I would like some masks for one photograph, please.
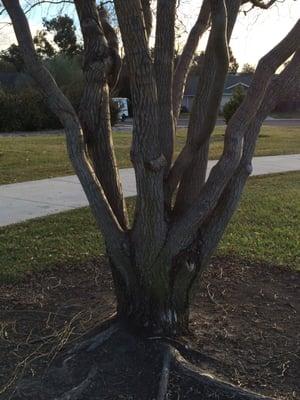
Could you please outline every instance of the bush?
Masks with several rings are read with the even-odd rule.
[[[61,129],[62,127],[58,119],[49,109],[40,92],[35,88],[33,80],[26,74],[20,74],[13,90],[0,90],[0,132],[25,131],[32,131],[54,129]],[[76,111],[78,111],[81,99],[84,81],[80,64],[81,64],[80,56],[70,58],[59,55],[52,59],[46,61],[46,64],[54,76],[59,86],[72,104]],[[112,126],[118,121],[118,108],[111,100],[110,104],[111,118]]]
[[[232,96],[228,102],[224,105],[223,110],[223,115],[226,123],[227,125],[229,121],[242,102],[245,96],[245,92],[243,88],[239,86],[235,89],[235,90]]]
[[[61,127],[59,120],[49,111],[40,92],[32,88],[28,88],[19,93],[13,92],[9,92],[2,90],[0,92],[0,107],[1,111],[0,118],[0,131],[4,132],[19,131],[27,131],[47,129],[56,129]]]
[[[82,86],[84,80],[83,76],[82,67],[82,57],[78,55],[79,56],[70,57],[60,54],[59,54],[54,57],[45,61],[45,65],[49,70],[53,76],[56,82],[59,87],[66,87],[76,85]]]

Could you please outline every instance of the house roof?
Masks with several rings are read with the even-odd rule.
[[[252,79],[252,75],[234,75],[228,74],[226,80],[224,87],[224,94],[232,94],[236,86],[241,85],[245,87],[249,87],[251,83]],[[194,75],[188,77],[185,89],[184,95],[189,96],[195,96],[199,77]]]

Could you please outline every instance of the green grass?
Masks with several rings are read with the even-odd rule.
[[[4,184],[23,181],[40,179],[73,174],[73,170],[69,162],[65,146],[64,137],[61,135],[42,135],[38,136],[0,137],[0,184]],[[261,131],[261,135],[257,144],[256,155],[294,154],[300,152],[300,127],[272,127],[264,126]],[[129,155],[131,140],[131,134],[124,132],[114,132],[114,138],[115,148],[119,166],[122,168],[131,166]],[[212,138],[212,143],[210,151],[210,159],[215,159],[219,157],[223,147],[223,139],[224,127],[217,127]],[[175,155],[179,152],[185,141],[185,130],[180,130],[176,136],[175,147]]]
[[[299,230],[300,218],[300,172],[296,172],[262,177],[250,178],[240,206],[218,250],[218,254],[227,255],[232,255],[246,259],[271,263],[277,265],[287,265],[294,268],[299,268],[300,254],[300,234]],[[48,270],[56,266],[64,267],[93,259],[104,253],[104,244],[88,208],[84,208],[1,228],[0,229],[0,282],[12,282],[21,279],[27,274],[36,271]],[[132,214],[134,200],[130,199],[128,203]]]

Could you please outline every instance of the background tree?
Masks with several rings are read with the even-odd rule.
[[[58,16],[49,20],[43,18],[43,26],[45,27],[45,31],[43,34],[43,44],[45,41],[45,33],[47,32],[52,34],[54,43],[58,46],[58,51],[65,55],[69,56],[73,56],[77,54],[82,50],[81,46],[78,42],[76,34],[76,27],[74,23],[73,19],[66,15],[62,16]],[[47,47],[49,47],[49,42],[47,42]]]
[[[117,302],[118,325],[88,340],[87,352],[92,351],[111,335],[112,329],[124,329],[124,322],[137,332],[156,337],[169,337],[185,333],[188,329],[190,299],[195,281],[200,278],[236,208],[251,170],[251,161],[261,125],[266,116],[287,90],[296,90],[300,72],[300,20],[279,44],[261,59],[255,71],[252,83],[243,102],[229,122],[225,132],[223,153],[207,179],[206,174],[210,139],[215,125],[229,64],[228,46],[241,4],[240,0],[204,0],[197,20],[189,35],[178,63],[174,69],[175,27],[177,1],[157,0],[154,58],[150,54],[149,41],[152,24],[149,0],[114,0],[115,8],[129,69],[133,109],[133,125],[131,157],[136,177],[137,194],[133,224],[129,223],[114,152],[109,114],[109,94],[115,73],[116,37],[107,37],[94,0],[74,0],[84,41],[84,86],[78,114],[36,56],[28,23],[18,0],[2,0],[11,19],[27,68],[47,99],[50,109],[57,115],[65,129],[69,156],[85,192],[98,225],[105,239],[107,254],[112,272]],[[173,159],[174,141],[178,112],[187,74],[200,37],[211,24],[202,68],[188,126],[186,144],[176,159]],[[80,398],[83,389],[89,391],[90,398],[96,385],[90,383],[97,379],[92,367],[86,378],[59,398]],[[257,396],[218,382],[214,388],[223,398],[256,399]],[[171,360],[180,364],[169,348],[159,348],[166,354],[158,399],[165,398],[167,378]],[[274,79],[275,71],[292,55],[291,63]],[[260,0],[250,0],[253,5],[265,8],[268,4]],[[202,376],[198,384],[214,385],[210,379]],[[62,372],[69,368],[67,359]],[[87,369],[91,363],[85,363]]]
[[[228,73],[230,74],[234,74],[234,76],[237,72],[239,67],[239,65],[234,55],[230,46],[228,47],[229,51],[229,64]]]
[[[234,91],[232,96],[228,102],[224,105],[223,110],[223,115],[226,123],[227,125],[231,118],[239,107],[243,101],[246,93],[242,86],[238,86]]]
[[[241,74],[248,75],[253,75],[255,71],[255,67],[252,65],[248,63],[245,63],[242,68],[241,73]]]
[[[43,58],[45,58],[43,57],[49,58],[53,57],[56,53],[56,52],[52,44],[48,41],[47,36],[47,32],[44,30],[40,31],[38,31],[33,40],[34,44],[36,48],[37,54]]]
[[[22,56],[18,45],[14,44],[12,44],[5,50],[1,51],[0,55],[0,59],[5,63],[7,63],[13,65],[16,71],[21,72],[24,70],[25,66],[24,61]]]

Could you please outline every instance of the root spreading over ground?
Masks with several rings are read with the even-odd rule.
[[[1,305],[0,355],[1,359],[0,382],[1,399],[63,400],[100,399],[207,399],[257,399],[262,397],[253,393],[260,393],[268,398],[292,400],[297,398],[299,361],[296,338],[299,333],[299,274],[267,265],[258,265],[227,258],[215,260],[197,289],[194,303],[191,310],[191,333],[189,337],[166,340],[138,337],[112,317],[115,307],[110,274],[104,262],[97,261],[74,268],[61,268],[43,275],[29,276],[25,282],[13,285],[2,285],[0,297]]]

